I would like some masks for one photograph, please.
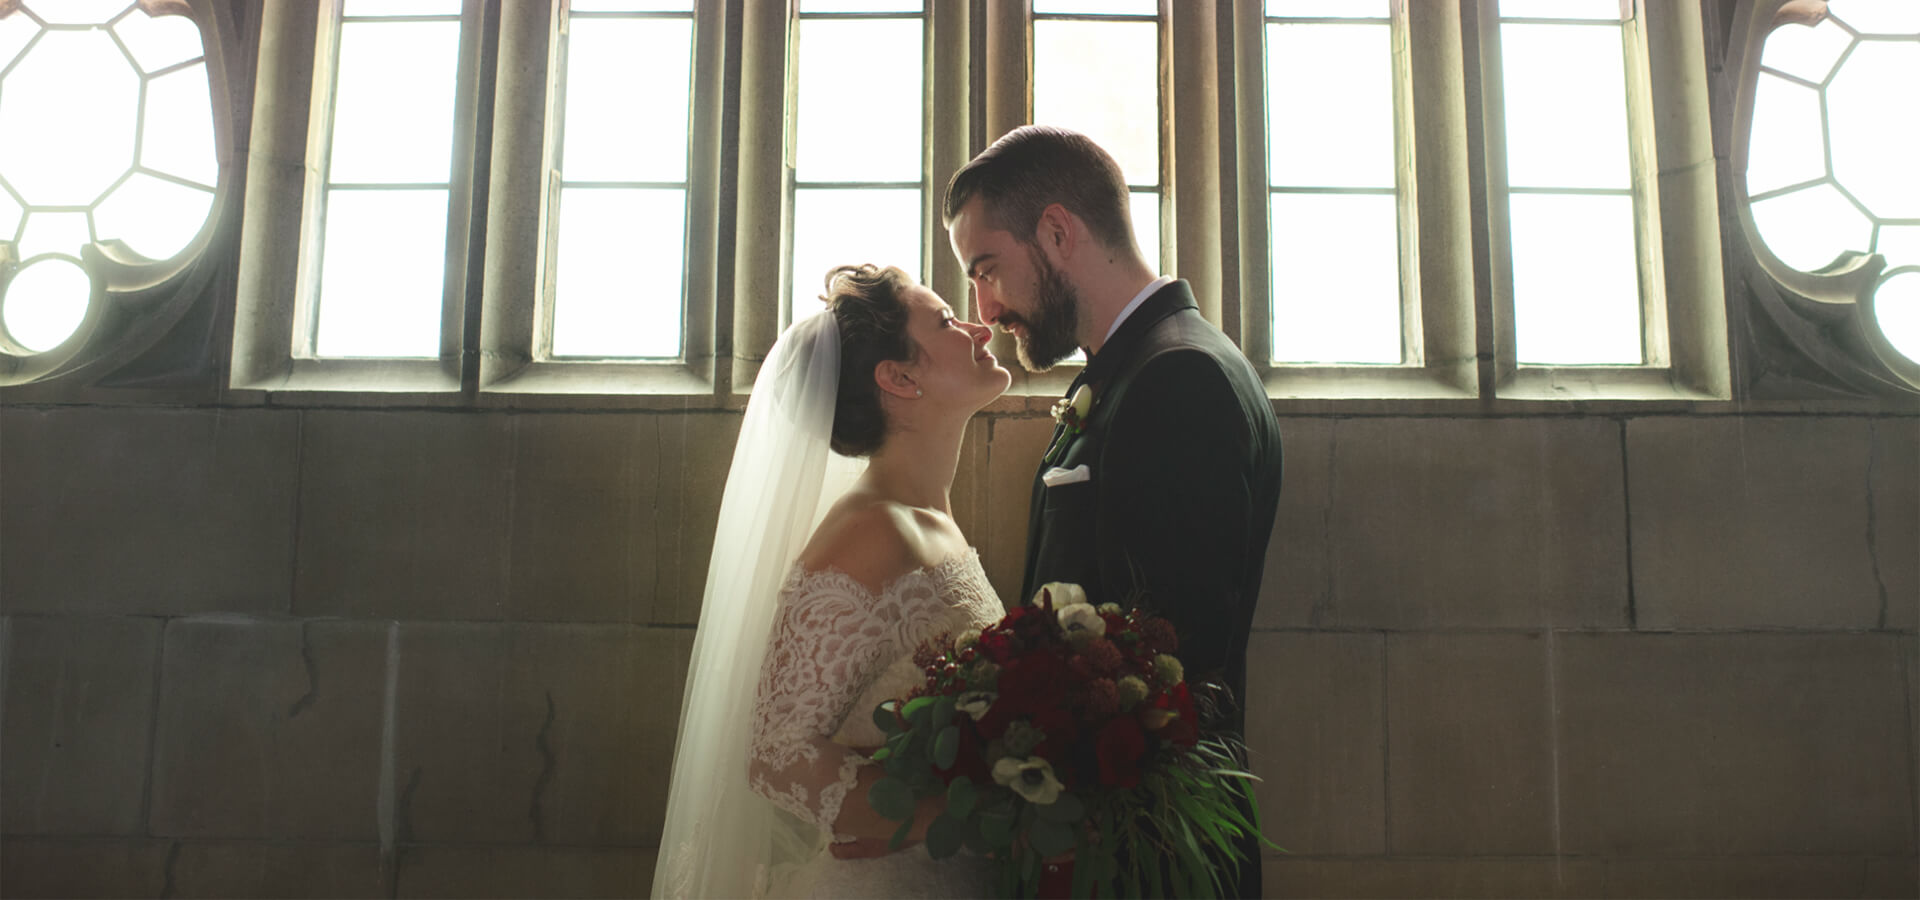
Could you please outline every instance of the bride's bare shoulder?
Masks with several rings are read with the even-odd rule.
[[[899,504],[856,491],[843,497],[830,508],[799,557],[802,567],[810,571],[833,569],[845,573],[877,594],[888,583],[922,566],[913,537],[915,530],[912,510]]]

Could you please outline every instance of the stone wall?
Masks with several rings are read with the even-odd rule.
[[[734,413],[396,411],[14,404],[0,410],[0,894],[7,896],[634,896],[647,890],[715,509],[738,418]],[[1289,851],[1266,859],[1271,896],[1911,896],[1916,893],[1917,621],[1920,617],[1920,418],[1909,415],[1296,416],[1283,409],[1288,477],[1251,651],[1250,728],[1270,836]],[[970,430],[955,502],[1004,595],[1016,589],[1031,467],[1051,423],[1028,413],[985,415]]]

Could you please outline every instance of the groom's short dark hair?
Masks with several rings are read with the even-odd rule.
[[[956,172],[947,186],[942,220],[949,228],[959,212],[975,195],[982,198],[986,221],[991,227],[1011,233],[1017,240],[1031,244],[1042,212],[1056,202],[1080,218],[1100,241],[1112,248],[1138,250],[1132,230],[1129,193],[1124,175],[1114,158],[1084,134],[1055,126],[1026,125],[1007,133]]]

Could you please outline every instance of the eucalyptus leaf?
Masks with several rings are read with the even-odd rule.
[[[902,713],[908,721],[916,725],[920,724],[934,702],[934,697],[922,696],[909,701],[902,709]]]
[[[958,726],[948,725],[939,731],[934,740],[932,748],[932,760],[939,769],[951,769],[957,758],[960,736]]]
[[[966,829],[963,820],[949,814],[937,817],[930,823],[926,836],[926,844],[929,856],[936,860],[948,858],[958,852],[965,839]]]
[[[1013,816],[996,813],[984,813],[979,816],[979,828],[983,838],[990,846],[997,848],[1006,848],[1011,846],[1013,840],[1014,820]]]
[[[1085,807],[1081,800],[1071,792],[1061,791],[1054,803],[1035,806],[1038,816],[1043,819],[1061,823],[1069,823],[1079,820],[1085,814]]]
[[[868,800],[874,810],[889,820],[910,822],[913,815],[915,803],[913,792],[908,783],[889,774],[875,782],[868,792]]]
[[[941,696],[935,699],[930,715],[930,723],[936,727],[948,724],[952,719],[956,711],[957,703],[956,698],[948,696]]]
[[[1063,854],[1072,849],[1075,843],[1073,829],[1066,824],[1046,819],[1037,819],[1028,831],[1028,840],[1035,852],[1044,857],[1051,857]]]
[[[889,850],[899,850],[904,844],[913,824],[911,819],[902,823],[890,839],[889,844]]]
[[[876,706],[872,714],[872,719],[877,728],[884,734],[892,735],[902,728],[895,714],[898,706],[897,701],[890,700]]]
[[[876,762],[882,762],[889,758],[892,754],[892,749],[888,747],[882,746],[874,751],[870,758]]]
[[[976,794],[971,781],[965,777],[959,777],[949,784],[947,794],[947,813],[965,820],[971,815],[975,804]]]

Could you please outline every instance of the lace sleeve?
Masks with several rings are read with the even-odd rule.
[[[749,779],[753,790],[831,834],[846,796],[857,781],[859,767],[870,763],[864,756],[830,740],[850,713],[865,713],[850,708],[880,674],[887,662],[901,651],[892,632],[874,612],[873,596],[853,578],[834,571],[806,573],[796,567],[783,588],[756,694],[749,758]]]

